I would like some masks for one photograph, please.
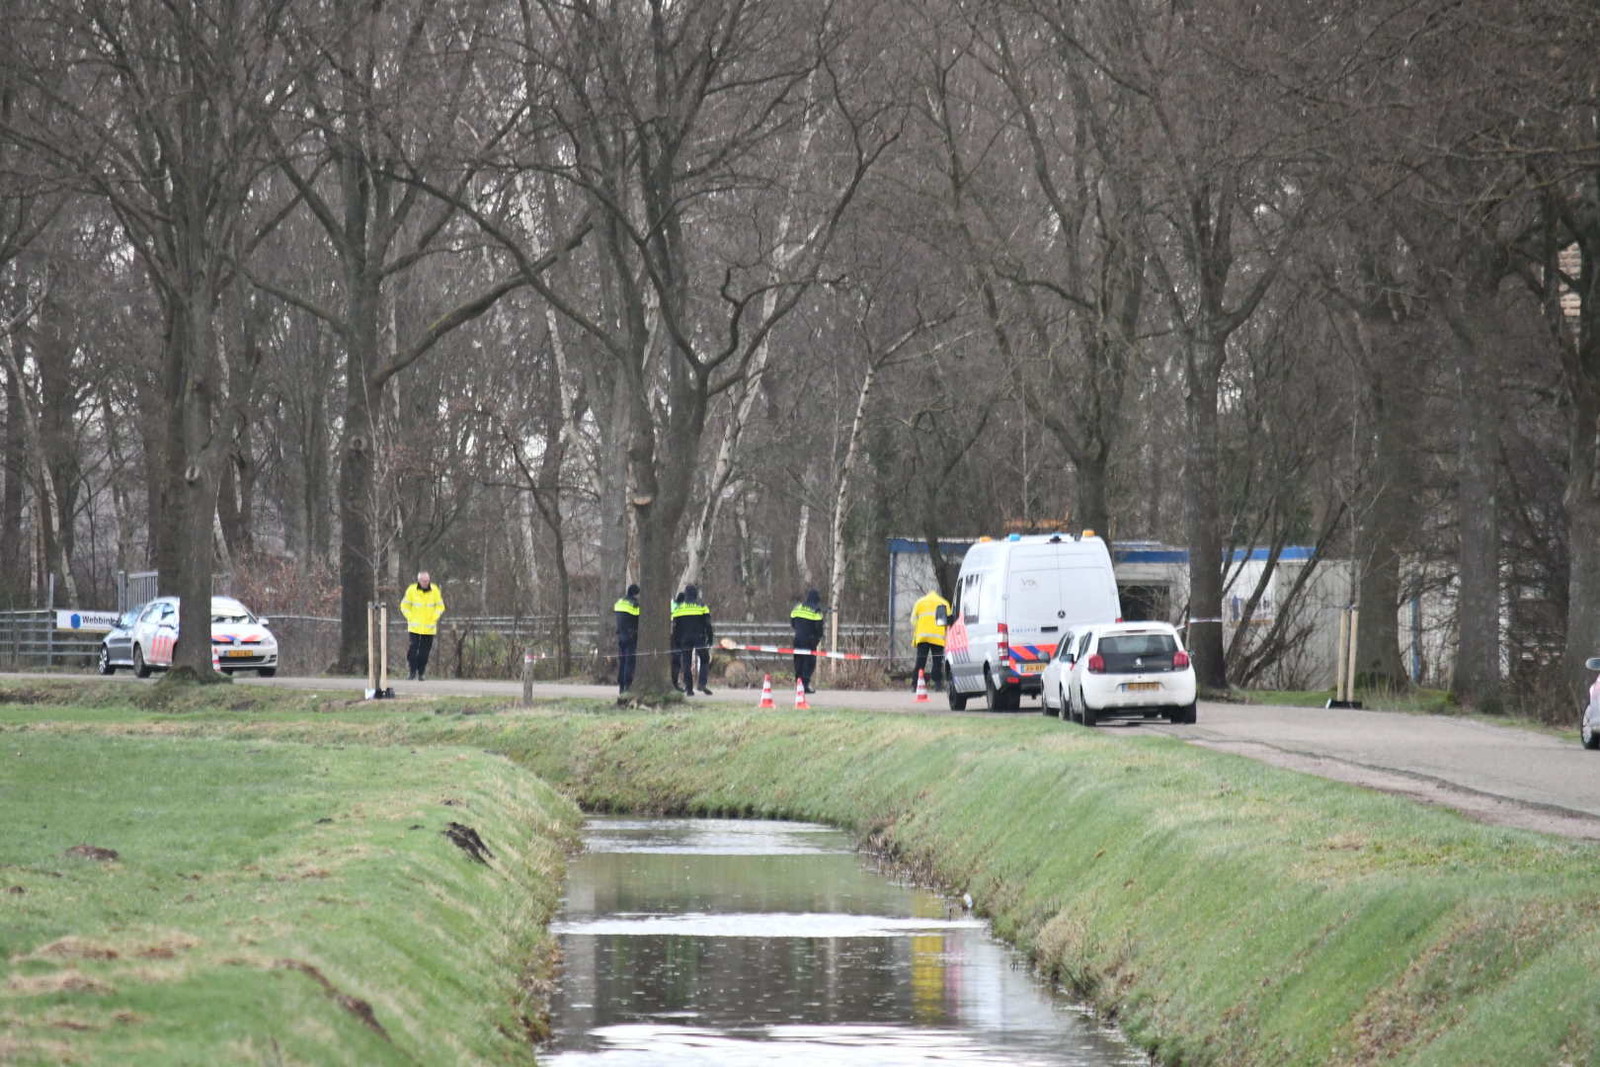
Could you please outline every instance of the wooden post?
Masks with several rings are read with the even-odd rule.
[[[1360,706],[1354,696],[1356,677],[1358,625],[1359,615],[1359,608],[1353,604],[1349,610],[1349,631],[1346,698],[1354,706]]]
[[[1335,675],[1334,695],[1326,704],[1327,708],[1342,707],[1345,702],[1344,686],[1346,675],[1346,664],[1348,656],[1348,636],[1349,618],[1347,613],[1342,607],[1339,611],[1339,625],[1334,669]]]
[[[377,687],[380,693],[386,696],[391,695],[388,672],[388,609],[386,604],[380,603],[378,607],[378,662]]]
[[[522,674],[522,694],[520,707],[531,707],[533,696],[533,669],[534,657],[531,649],[525,650]]]
[[[367,645],[366,698],[371,699],[377,697],[380,691],[378,680],[375,622],[377,607],[375,603],[369,602],[367,609]]]

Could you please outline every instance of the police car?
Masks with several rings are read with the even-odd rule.
[[[179,597],[159,597],[127,614],[102,642],[99,661],[100,673],[110,675],[120,668],[130,669],[140,679],[170,667],[179,629]],[[276,675],[279,648],[266,619],[257,617],[233,597],[214,596],[211,601],[211,644],[218,668],[225,673],[254,669],[261,678]]]

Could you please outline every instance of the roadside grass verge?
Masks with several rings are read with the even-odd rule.
[[[502,753],[593,810],[811,819],[849,828],[924,880],[971,893],[998,933],[1021,946],[1047,971],[1117,1019],[1131,1037],[1167,1063],[1193,1065],[1481,1065],[1595,1063],[1600,1055],[1600,1003],[1589,992],[1600,958],[1600,851],[1590,844],[1477,824],[1444,810],[1133,731],[1084,730],[1031,714],[1005,718],[853,713],[628,712],[587,704],[578,710],[446,712],[397,705],[387,712],[126,713],[119,723],[62,707],[58,722],[17,725],[0,734],[7,747],[20,738],[214,739],[242,744],[426,752],[472,750]]]
[[[0,715],[0,1063],[502,1063],[531,1061],[528,1028],[542,1004],[550,944],[545,927],[559,896],[564,848],[572,844],[579,815],[571,804],[503,758],[453,747],[326,746],[268,739],[183,737],[150,722],[137,734],[100,732],[115,712],[106,706],[69,712],[83,724],[62,730],[14,725],[14,703]],[[478,863],[442,832],[453,822],[474,828],[494,855]],[[116,859],[87,857],[79,846],[116,851]]]
[[[1468,710],[1455,703],[1448,691],[1422,688],[1402,690],[1367,690],[1358,688],[1352,696],[1367,709],[1441,715],[1467,715]],[[1230,699],[1250,704],[1299,707],[1324,707],[1335,695],[1332,690],[1233,690]]]

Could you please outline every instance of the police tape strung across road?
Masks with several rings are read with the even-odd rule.
[[[722,639],[715,647],[721,650],[790,655],[808,653],[818,657],[839,660],[881,660],[889,657],[878,655],[835,651],[818,649],[812,650],[770,645],[740,645],[729,639]],[[551,653],[525,653],[523,657],[524,663],[559,659],[559,655]],[[673,654],[673,649],[652,651],[639,650],[633,654],[638,657]],[[597,659],[614,660],[618,658],[617,653],[597,653]],[[572,654],[569,659],[580,659],[579,654]]]
[[[782,654],[810,654],[820,658],[847,660],[874,660],[886,658],[882,656],[817,649],[803,649],[770,645],[742,645],[725,638],[718,645],[725,650],[739,650],[751,652]]]

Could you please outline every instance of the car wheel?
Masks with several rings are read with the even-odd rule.
[[[1069,699],[1065,687],[1061,687],[1058,691],[1059,710],[1059,717],[1063,722],[1071,722],[1071,708]]]
[[[1098,723],[1098,716],[1096,710],[1087,704],[1086,699],[1083,706],[1078,709],[1079,720],[1085,727],[1094,728]]]
[[[988,711],[999,711],[1010,710],[1005,706],[1006,702],[1005,696],[995,684],[990,670],[986,667],[984,673],[984,681],[986,704]]]
[[[266,668],[261,668],[257,671],[258,677],[267,678],[275,677],[277,671],[276,667],[268,667]]]
[[[115,668],[110,662],[108,649],[103,643],[99,650],[98,669],[99,674],[107,676],[115,674]]]
[[[1195,724],[1197,720],[1197,705],[1192,702],[1187,705],[1177,709],[1171,717],[1171,722],[1175,724]]]
[[[146,663],[140,646],[134,645],[132,658],[134,675],[139,678],[148,678],[153,671]]]
[[[1580,729],[1580,736],[1584,748],[1592,750],[1600,749],[1600,737],[1586,712],[1582,721]]]
[[[1058,709],[1051,706],[1048,701],[1045,690],[1042,689],[1039,696],[1041,708],[1041,714],[1050,717],[1059,717]]]

